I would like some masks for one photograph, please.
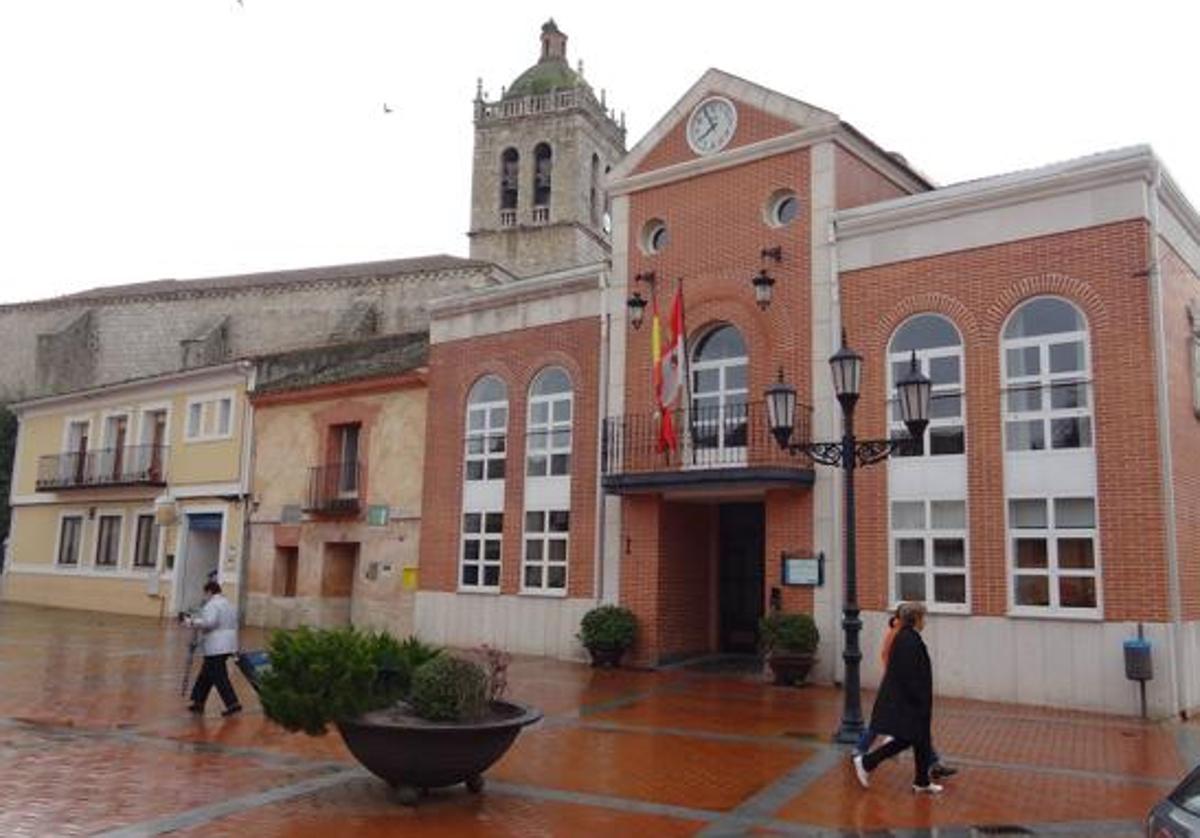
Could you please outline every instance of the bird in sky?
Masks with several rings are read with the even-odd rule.
[[[385,102],[383,105],[383,111],[385,114],[389,114],[393,112],[393,109]]]

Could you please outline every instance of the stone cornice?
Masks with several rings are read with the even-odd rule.
[[[607,263],[596,263],[529,279],[515,280],[502,286],[477,290],[465,294],[433,300],[428,306],[431,318],[436,320],[467,313],[537,300],[554,298],[585,291],[599,291],[601,275],[610,268]]]
[[[192,384],[210,379],[223,379],[233,382],[239,378],[248,380],[253,370],[253,364],[245,359],[233,362],[111,383],[76,391],[37,398],[13,404],[9,407],[19,415],[30,415],[100,398],[109,398],[126,394],[133,394],[142,390],[159,389]]]
[[[1041,198],[1077,192],[1136,179],[1152,183],[1157,162],[1148,146],[1137,146],[1055,164],[1042,168],[1003,175],[837,212],[835,216],[839,241],[923,223],[942,220],[972,212],[1009,206]]]
[[[1180,225],[1197,245],[1200,246],[1200,215],[1165,168],[1160,165],[1160,176],[1159,197],[1164,207],[1171,212]]]

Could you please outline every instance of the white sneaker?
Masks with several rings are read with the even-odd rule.
[[[869,774],[863,765],[863,755],[857,755],[852,758],[852,763],[858,780],[864,788],[869,788]]]
[[[884,735],[881,741],[882,745],[886,745],[890,743],[895,739],[889,735]]]
[[[945,790],[943,786],[930,782],[929,784],[922,786],[914,784],[912,787],[914,794],[928,794],[932,795],[941,793]]]

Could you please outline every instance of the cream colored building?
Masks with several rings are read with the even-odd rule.
[[[8,601],[149,616],[166,616],[197,606],[206,580],[216,578],[232,600],[238,598],[245,536],[243,511],[247,497],[251,413],[246,394],[253,368],[249,363],[229,363],[23,402],[14,406],[19,425],[11,501],[13,510],[8,563],[0,580],[0,597]]]
[[[293,352],[259,359],[256,389],[251,395],[255,414],[252,518],[246,618],[249,624],[274,627],[354,625],[404,636],[412,633],[417,572],[426,415],[426,361],[429,343],[424,332]]]

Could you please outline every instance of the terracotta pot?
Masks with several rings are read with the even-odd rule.
[[[625,647],[601,647],[596,646],[588,648],[592,661],[592,667],[619,667],[621,659],[625,651]]]
[[[769,654],[768,663],[774,676],[774,683],[778,685],[798,685],[803,684],[815,662],[817,658],[811,653],[776,651]]]
[[[539,720],[543,716],[540,710],[512,702],[494,701],[491,705],[492,717],[474,723],[436,722],[396,716],[385,710],[368,713],[352,721],[338,723],[337,727],[352,754],[371,772],[397,789],[402,803],[414,804],[422,790],[464,783],[474,793],[483,789],[482,774],[506,752],[522,728]]]

